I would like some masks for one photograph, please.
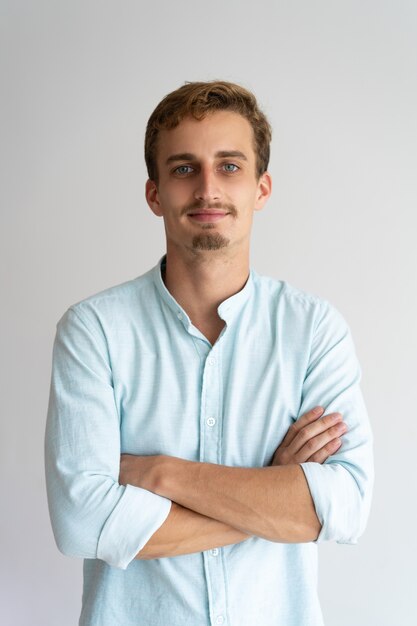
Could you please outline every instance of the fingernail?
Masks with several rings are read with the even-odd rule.
[[[317,414],[321,414],[324,410],[324,408],[320,406],[318,406],[313,409],[313,413],[319,415]]]

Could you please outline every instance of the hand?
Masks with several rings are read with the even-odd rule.
[[[322,463],[339,449],[342,443],[340,437],[348,430],[340,413],[333,413],[323,416],[324,410],[321,406],[316,408],[306,413],[293,424],[276,450],[271,465],[282,465],[297,464],[308,461]]]

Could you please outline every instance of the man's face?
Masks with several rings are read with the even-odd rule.
[[[256,157],[254,149],[253,132],[249,122],[241,115],[228,111],[220,111],[210,114],[200,122],[191,117],[185,118],[175,129],[160,131],[157,149],[158,184],[148,180],[146,188],[147,201],[154,213],[164,218],[168,250],[173,246],[194,251],[227,249],[232,252],[242,246],[248,246],[254,211],[262,208],[271,192],[270,174],[264,173],[259,180],[256,174]]]

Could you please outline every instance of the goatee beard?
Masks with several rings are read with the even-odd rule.
[[[192,241],[193,249],[200,250],[217,250],[226,247],[229,243],[231,241],[217,232],[212,234],[202,234],[194,236]]]

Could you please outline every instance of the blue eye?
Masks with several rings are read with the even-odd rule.
[[[238,170],[239,168],[235,164],[231,163],[227,163],[223,166],[226,172],[232,173]]]
[[[182,175],[190,173],[192,170],[191,166],[185,165],[181,165],[183,166],[180,166],[175,169],[175,173]]]

